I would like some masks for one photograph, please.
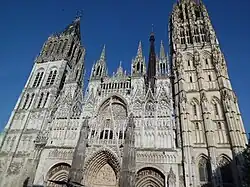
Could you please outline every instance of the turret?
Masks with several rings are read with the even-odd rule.
[[[140,40],[137,52],[137,56],[132,60],[131,71],[132,76],[143,76],[146,72],[146,70],[145,57],[143,57],[142,46],[142,44]]]
[[[100,59],[93,65],[91,75],[91,79],[100,79],[106,76],[107,76],[106,58],[106,53],[105,44],[101,53]]]
[[[170,66],[168,58],[168,56],[166,55],[163,43],[163,41],[161,41],[160,50],[160,58],[156,58],[157,65],[156,68],[156,73],[157,77],[165,76],[169,74],[170,72]]]

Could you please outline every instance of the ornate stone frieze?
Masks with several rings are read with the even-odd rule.
[[[176,156],[172,154],[170,154],[166,152],[152,152],[146,151],[148,152],[144,151],[137,151],[136,158],[137,162],[146,162],[163,163],[176,163]]]
[[[51,150],[49,153],[48,158],[55,159],[65,159],[69,160],[73,158],[73,152],[75,151],[71,150],[62,150],[54,149],[56,150]]]

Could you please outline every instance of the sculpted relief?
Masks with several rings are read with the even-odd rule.
[[[116,176],[114,171],[110,165],[108,164],[107,164],[103,166],[99,171],[95,179],[94,180],[92,187],[117,187],[117,185]]]

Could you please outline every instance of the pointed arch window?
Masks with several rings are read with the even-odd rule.
[[[47,79],[46,85],[50,85],[50,82],[52,77],[53,71],[50,71],[49,75]]]
[[[49,92],[47,92],[43,106],[44,108],[46,104],[49,96]]]
[[[214,108],[214,112],[217,117],[219,114],[218,106],[217,103],[215,103],[213,104]]]
[[[210,165],[207,159],[203,158],[201,158],[198,165],[199,173],[199,177],[200,183],[202,186],[207,184],[211,183]]]
[[[181,44],[185,44],[185,31],[183,27],[181,27],[180,30],[180,34]]]
[[[188,44],[192,44],[193,42],[192,43],[191,33],[189,28],[186,28],[186,32],[187,42]]]
[[[38,87],[40,85],[44,72],[42,71],[43,72],[38,72],[36,75],[33,85],[33,87]]]
[[[194,116],[197,116],[197,105],[195,104],[192,105],[193,109],[193,112]]]
[[[37,108],[40,108],[41,104],[43,99],[44,93],[41,93],[40,98],[38,103]]]
[[[203,26],[201,26],[200,29],[201,38],[202,42],[207,42],[206,34],[205,27]]]
[[[212,81],[211,75],[208,75],[209,82],[210,81]]]
[[[35,94],[33,93],[30,100],[29,104],[27,108],[29,109],[33,101]]]
[[[53,85],[54,84],[57,73],[57,70],[54,70],[51,80],[50,85]]]
[[[29,99],[29,92],[26,96],[22,109],[26,109],[25,108]]]
[[[190,77],[190,83],[194,82],[193,81],[193,79],[191,75]]]
[[[197,24],[194,28],[194,33],[195,41],[196,43],[200,43],[201,42],[200,39],[199,30]]]

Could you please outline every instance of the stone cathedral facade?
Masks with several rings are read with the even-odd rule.
[[[240,167],[242,162],[241,157],[237,156],[245,147],[247,140],[236,96],[233,90],[229,79],[226,62],[205,6],[201,1],[187,0],[180,0],[174,7],[169,24],[170,57],[166,55],[162,41],[160,45],[160,51],[155,51],[155,38],[154,33],[150,34],[149,47],[150,51],[148,61],[144,56],[141,42],[139,42],[136,56],[132,61],[130,74],[124,70],[121,63],[114,74],[109,76],[106,61],[106,50],[104,46],[98,59],[92,68],[86,91],[83,93],[85,50],[82,44],[80,30],[80,18],[75,19],[62,33],[50,36],[44,44],[40,53],[36,59],[30,75],[0,139],[0,187],[36,186],[59,187],[58,181],[72,182],[75,186],[80,183],[87,187],[236,187],[240,187],[241,174]]]

